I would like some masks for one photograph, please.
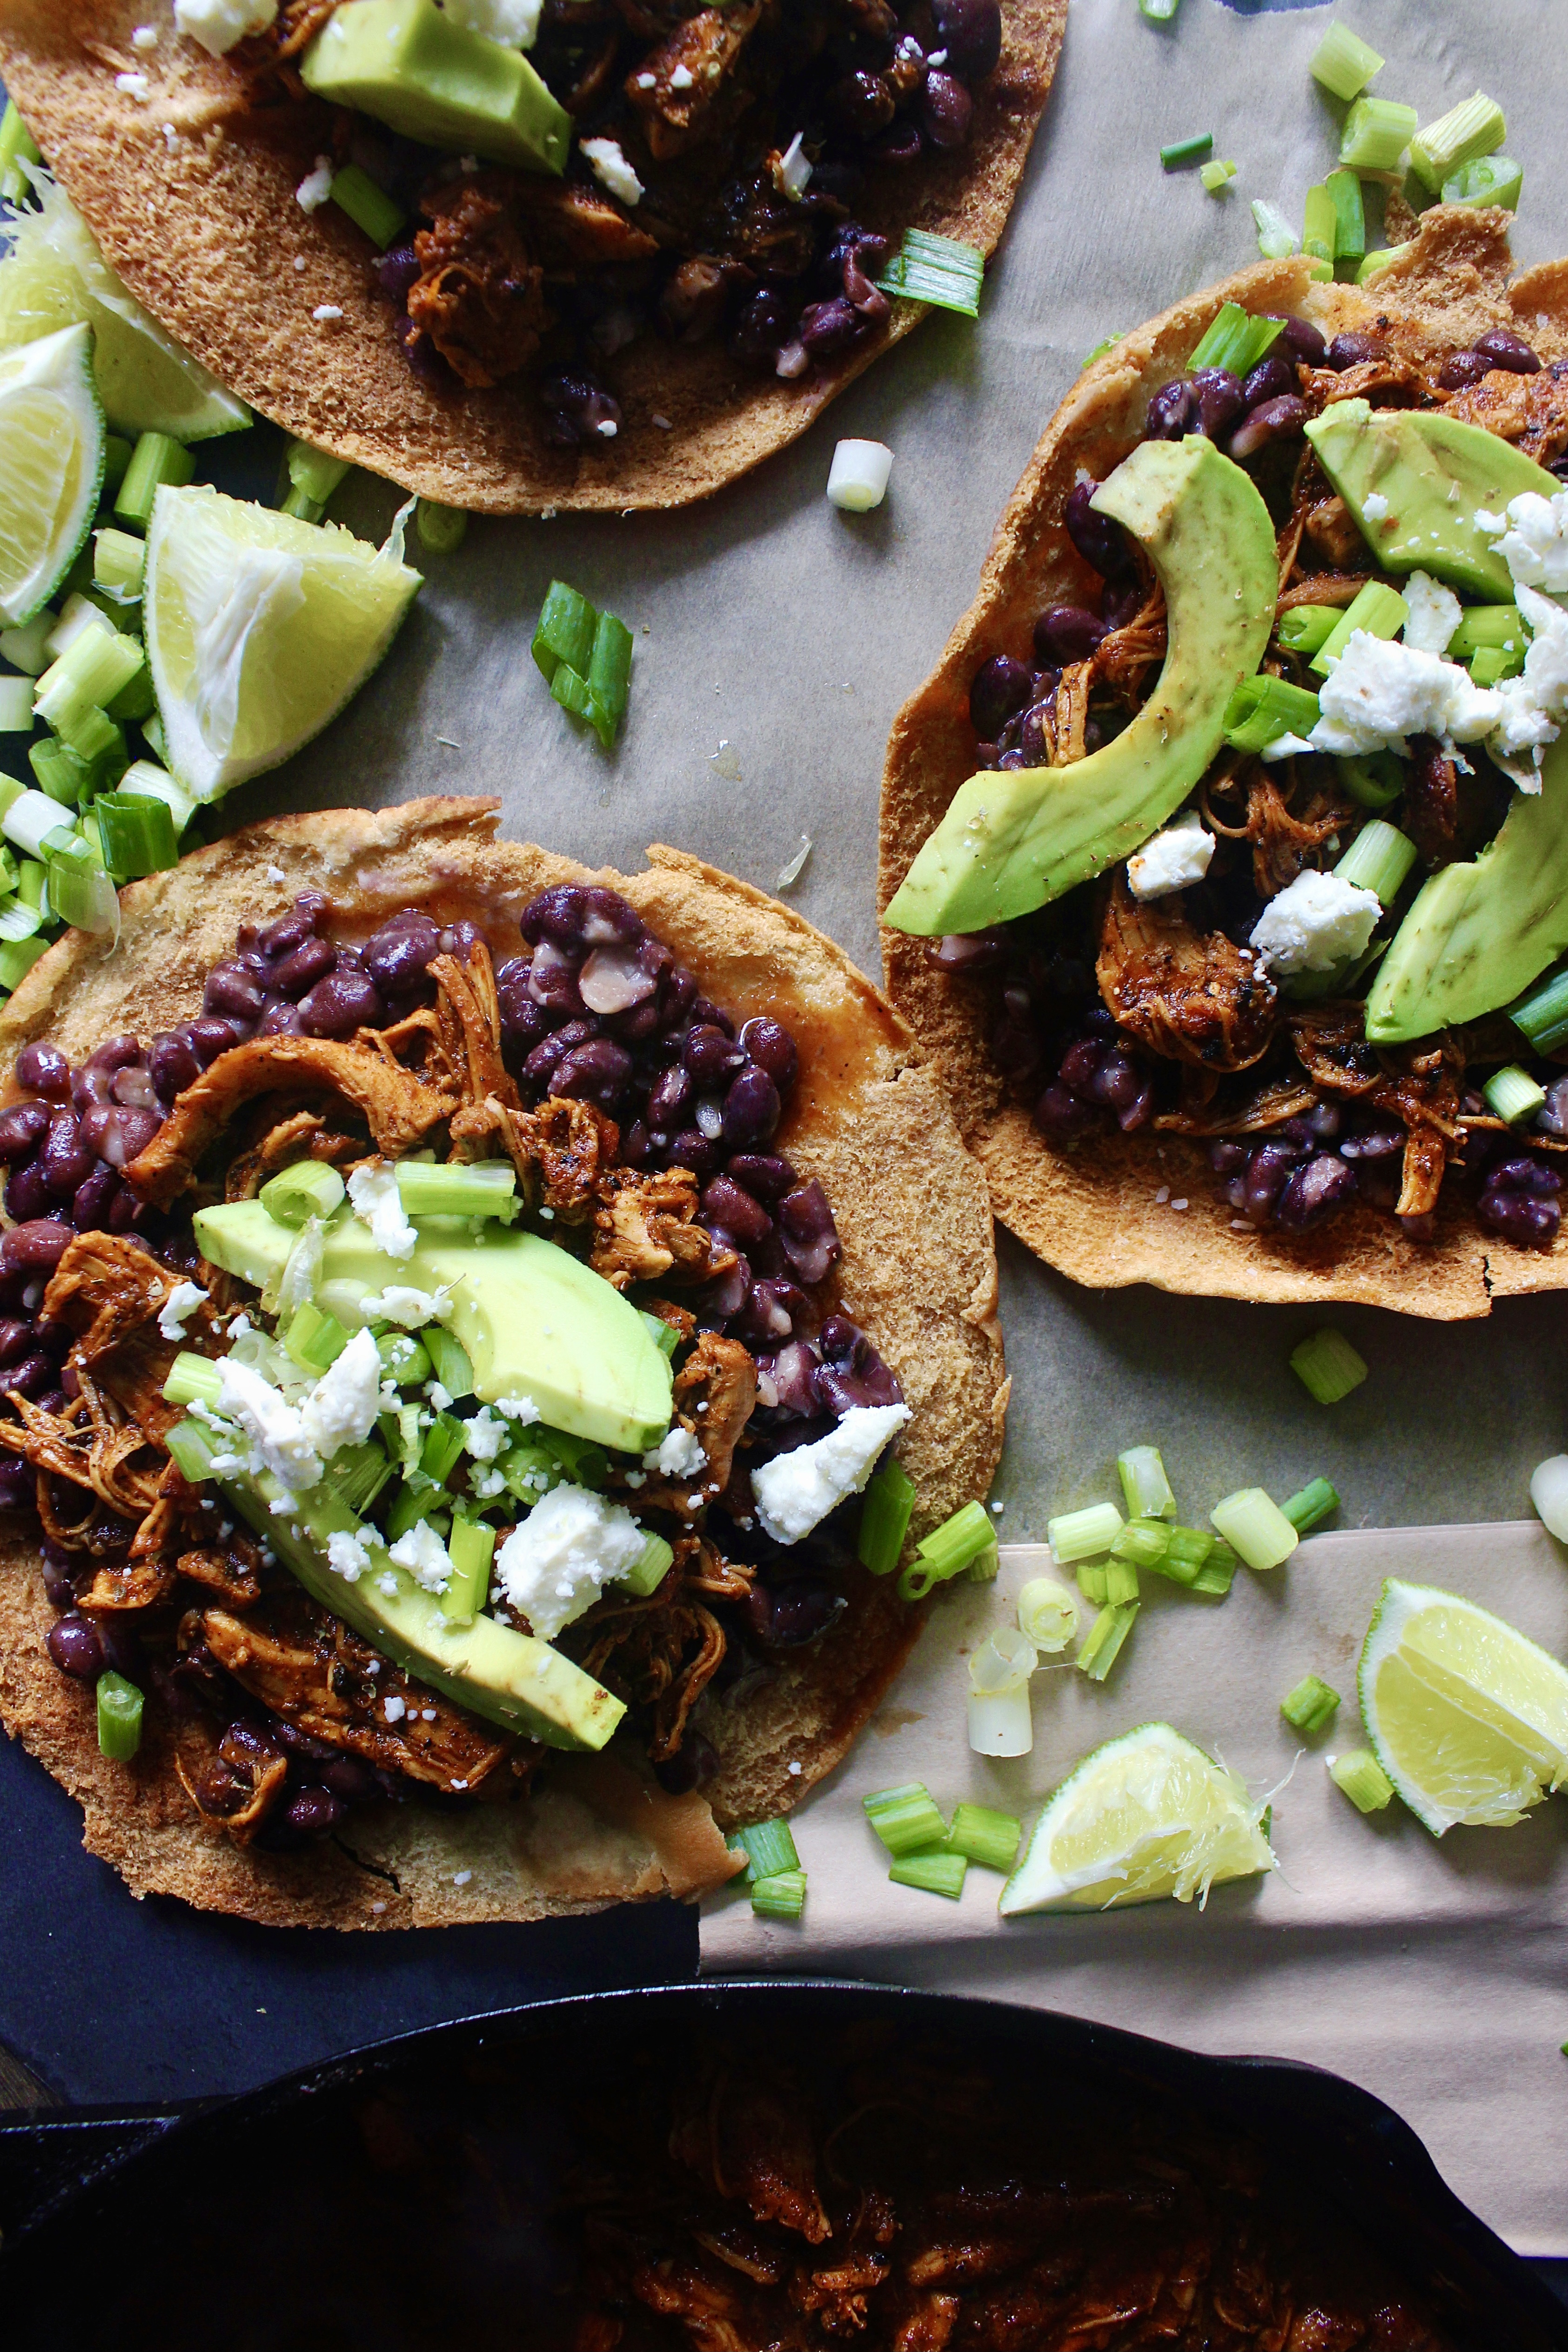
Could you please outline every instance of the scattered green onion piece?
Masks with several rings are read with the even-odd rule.
[[[418,1465],[421,1472],[437,1486],[444,1486],[465,1450],[465,1428],[462,1421],[443,1409],[437,1412],[426,1434]]]
[[[417,500],[416,511],[416,530],[421,545],[431,553],[445,555],[456,552],[465,540],[468,518],[465,510],[422,498]]]
[[[1352,105],[1343,127],[1339,163],[1343,167],[1369,176],[1391,177],[1398,173],[1405,150],[1415,134],[1418,120],[1416,110],[1390,100],[1361,97]]]
[[[1194,135],[1162,147],[1159,152],[1162,167],[1168,172],[1207,158],[1212,154],[1214,143],[1213,133]]]
[[[144,531],[149,524],[157,490],[163,486],[184,487],[193,479],[195,459],[189,449],[163,434],[149,432],[140,436],[114,501],[113,511],[119,522]]]
[[[173,1425],[162,1442],[183,1475],[190,1484],[198,1485],[210,1477],[213,1454],[218,1450],[215,1433],[190,1419]]]
[[[1408,605],[1396,591],[1376,581],[1368,583],[1341,615],[1335,626],[1310,661],[1310,670],[1324,677],[1345,649],[1353,632],[1360,630],[1379,639],[1393,640],[1408,620]]]
[[[190,822],[196,804],[192,794],[165,771],[149,761],[140,760],[132,762],[120,781],[119,790],[121,794],[162,801],[170,812],[176,835],[184,834]]]
[[[1108,1598],[1106,1565],[1102,1562],[1086,1562],[1079,1563],[1075,1571],[1076,1580],[1084,1598],[1097,1609],[1104,1607]]]
[[[83,854],[80,858],[62,849],[52,850],[47,863],[48,897],[51,908],[64,923],[89,933],[108,935],[117,929],[119,917],[118,896],[112,881],[102,866],[88,854],[89,845],[84,841],[79,842]]]
[[[59,615],[47,608],[21,628],[0,630],[0,655],[16,668],[34,677],[43,675],[53,657],[47,649],[47,640],[58,625]]]
[[[882,1462],[866,1489],[857,1539],[857,1555],[870,1573],[879,1576],[889,1574],[899,1565],[917,1491],[900,1465],[889,1456]]]
[[[313,1216],[326,1220],[340,1207],[347,1193],[343,1179],[335,1168],[324,1160],[304,1160],[281,1171],[262,1186],[258,1197],[261,1205],[274,1221],[297,1232]]]
[[[140,642],[106,625],[79,631],[37,683],[34,709],[40,720],[66,733],[68,722],[94,708],[102,709],[145,667],[145,656]]]
[[[1284,1516],[1302,1537],[1310,1532],[1340,1507],[1340,1497],[1329,1480],[1319,1475],[1289,1498],[1280,1507]]]
[[[1308,189],[1304,202],[1303,226],[1301,246],[1303,252],[1332,264],[1336,257],[1338,215],[1332,195],[1326,185],[1319,184]]]
[[[956,1901],[961,1895],[969,1863],[965,1853],[941,1850],[910,1853],[893,1863],[889,1873],[889,1883],[909,1886]]]
[[[1189,357],[1188,369],[1218,366],[1243,376],[1266,355],[1283,331],[1284,319],[1253,315],[1235,302],[1224,303]]]
[[[445,1216],[514,1221],[521,1206],[516,1192],[516,1173],[510,1160],[495,1160],[447,1165],[410,1160],[398,1162],[395,1171],[400,1201],[409,1218]]]
[[[155,759],[166,766],[167,755],[166,744],[161,719],[156,716],[143,722],[142,726],[142,734]]]
[[[1394,903],[1416,857],[1416,845],[1407,835],[1382,818],[1373,817],[1364,824],[1347,851],[1337,861],[1332,870],[1338,878],[1374,893],[1384,910]]]
[[[1522,166],[1506,156],[1496,154],[1467,163],[1444,182],[1441,193],[1443,202],[1475,206],[1492,205],[1517,211],[1522,186]]]
[[[48,947],[48,941],[37,937],[22,940],[0,943],[0,990],[14,992]]]
[[[1167,1528],[1167,1542],[1161,1559],[1151,1565],[1163,1576],[1185,1587],[1193,1586],[1205,1564],[1215,1548],[1215,1538],[1207,1531],[1177,1526]]]
[[[433,1368],[429,1355],[419,1339],[409,1332],[397,1330],[385,1332],[377,1340],[377,1349],[388,1378],[400,1387],[411,1388],[422,1386],[433,1377]]]
[[[991,1520],[980,1503],[972,1501],[921,1539],[916,1548],[916,1558],[901,1573],[899,1589],[901,1598],[911,1601],[923,1599],[936,1583],[950,1580],[965,1570],[995,1539]]]
[[[1065,1649],[1077,1633],[1079,1619],[1077,1602],[1069,1590],[1053,1578],[1044,1577],[1028,1580],[1018,1593],[1017,1614],[1019,1629],[1037,1651],[1052,1655]]]
[[[1113,1608],[1138,1601],[1140,1592],[1138,1569],[1130,1559],[1111,1558],[1105,1562],[1106,1603]]]
[[[1057,1565],[1063,1566],[1101,1556],[1109,1550],[1124,1524],[1121,1514],[1110,1503],[1094,1505],[1077,1511],[1050,1517],[1047,1523],[1047,1539]]]
[[[1080,363],[1080,369],[1086,369],[1116,346],[1125,338],[1120,334],[1113,334],[1106,338],[1087,354]]]
[[[93,575],[96,585],[110,595],[129,602],[141,599],[146,552],[144,540],[106,526],[94,533]]]
[[[495,1527],[460,1514],[454,1517],[447,1545],[453,1569],[440,1601],[442,1616],[458,1622],[470,1622],[482,1610],[488,1596],[490,1570],[497,1537]]]
[[[0,732],[32,734],[34,724],[33,699],[34,691],[32,679],[24,677],[0,678]]]
[[[372,1438],[340,1450],[326,1466],[322,1482],[335,1501],[358,1517],[365,1513],[393,1475],[393,1465],[383,1447]]]
[[[1490,687],[1521,672],[1524,665],[1524,653],[1517,648],[1482,647],[1471,657],[1470,669],[1473,681],[1479,687]]]
[[[1116,1460],[1128,1517],[1173,1520],[1176,1513],[1175,1500],[1158,1447],[1138,1446],[1124,1450]]]
[[[681,1337],[676,1327],[658,1317],[644,1310],[641,1314],[641,1319],[655,1345],[668,1357],[672,1357]]]
[[[1239,1562],[1236,1552],[1227,1541],[1218,1540],[1189,1586],[1190,1591],[1212,1597],[1224,1598],[1229,1591]]]
[[[1237,167],[1234,160],[1213,159],[1201,166],[1199,176],[1202,185],[1210,194],[1223,192],[1237,176]]]
[[[560,666],[564,665],[582,677],[589,666],[597,615],[595,610],[579,592],[556,580],[548,589],[531,645],[532,656],[547,680],[552,681]]]
[[[19,898],[12,897],[0,908],[0,941],[17,942],[34,938],[42,928],[44,918],[40,908],[27,905]]]
[[[590,714],[605,749],[609,748],[627,706],[629,678],[634,641],[631,631],[614,614],[603,611],[597,620],[586,680],[594,708]]]
[[[385,1539],[390,1544],[395,1542],[423,1520],[437,1521],[437,1532],[445,1523],[443,1517],[451,1505],[451,1496],[418,1468],[408,1471],[386,1517]]]
[[[1283,735],[1308,736],[1321,716],[1317,695],[1289,681],[1260,673],[1238,685],[1230,698],[1225,715],[1225,740],[1234,748],[1259,752]]]
[[[179,1406],[200,1404],[210,1410],[217,1409],[221,1393],[221,1369],[216,1360],[184,1349],[177,1353],[165,1378],[162,1392],[164,1402]]]
[[[1446,183],[1467,164],[1489,155],[1502,146],[1507,134],[1506,120],[1500,106],[1479,91],[1421,131],[1410,142],[1411,171],[1431,194],[1436,195]]]
[[[994,1809],[962,1801],[956,1806],[952,1825],[939,1851],[963,1855],[975,1864],[1005,1874],[1013,1870],[1021,1836],[1021,1822],[1016,1817]]]
[[[1508,1125],[1516,1125],[1534,1117],[1546,1102],[1546,1092],[1520,1065],[1509,1065],[1496,1071],[1485,1083],[1482,1095],[1489,1109]]]
[[[885,293],[923,302],[973,318],[976,317],[985,263],[979,248],[963,242],[916,229],[910,229],[877,286]]]
[[[1140,13],[1149,21],[1159,23],[1168,23],[1175,18],[1181,0],[1139,0]]]
[[[1333,1327],[1325,1327],[1300,1342],[1289,1355],[1289,1364],[1315,1401],[1326,1406],[1342,1401],[1368,1378],[1368,1366],[1346,1337]],[[1246,1546],[1237,1542],[1236,1548],[1247,1559]]]
[[[1309,64],[1310,74],[1333,95],[1347,101],[1356,99],[1384,65],[1384,59],[1342,22],[1331,23]]]
[[[93,709],[72,720],[68,732],[62,729],[61,742],[83,764],[83,800],[112,790],[130,765],[129,750],[123,731],[103,710]]]
[[[10,811],[25,795],[25,789],[19,779],[0,772],[0,824]]]
[[[673,1549],[664,1538],[651,1533],[646,1535],[643,1551],[637,1562],[616,1581],[640,1597],[648,1597],[659,1588],[673,1563]]]
[[[1352,798],[1363,807],[1378,810],[1393,805],[1405,790],[1405,773],[1399,761],[1391,754],[1380,753],[1363,758],[1340,757],[1336,762],[1340,779]]]
[[[61,829],[62,816],[60,802],[39,791],[25,790],[10,800],[0,818],[0,829],[28,861],[44,862],[44,843]]]
[[[1325,186],[1333,205],[1335,216],[1334,257],[1336,264],[1353,262],[1359,267],[1365,255],[1365,215],[1362,184],[1354,173],[1341,169],[1327,175]]]
[[[730,1850],[745,1853],[748,1868],[742,1883],[750,1885],[767,1878],[799,1872],[802,1867],[788,1821],[774,1819],[740,1828],[730,1834],[727,1841]]]
[[[1000,1571],[999,1548],[994,1530],[992,1540],[973,1558],[963,1573],[969,1581],[978,1583],[995,1582]]]
[[[1341,1701],[1339,1694],[1314,1674],[1310,1674],[1287,1695],[1280,1704],[1280,1713],[1295,1728],[1308,1734],[1315,1734],[1324,1728],[1337,1710]]]
[[[1101,1610],[1074,1663],[1091,1681],[1104,1682],[1128,1636],[1140,1609],[1138,1601],[1119,1605],[1109,1605]]]
[[[406,216],[392,197],[360,167],[351,163],[334,171],[330,193],[331,200],[365,233],[379,251],[393,246],[405,224]]]
[[[1559,970],[1544,978],[1510,1007],[1508,1016],[1534,1050],[1547,1055],[1568,1041],[1568,970]]]
[[[431,1360],[435,1379],[455,1402],[474,1394],[474,1378],[471,1361],[460,1342],[440,1324],[433,1323],[422,1329],[420,1338]]]
[[[41,165],[43,159],[14,100],[8,100],[0,121],[0,195],[14,205],[25,203],[32,192],[32,184],[21,167],[25,163]]]
[[[1170,1528],[1163,1519],[1131,1519],[1110,1548],[1110,1563],[1129,1565],[1134,1570],[1158,1567],[1168,1547],[1170,1536]],[[1110,1597],[1120,1599],[1133,1598],[1134,1592],[1112,1593]]]
[[[179,858],[173,816],[164,802],[111,792],[100,795],[95,803],[106,866],[118,882],[132,879],[175,866]]]
[[[1210,1514],[1212,1525],[1247,1566],[1260,1572],[1279,1567],[1299,1545],[1298,1533],[1262,1488],[1255,1487],[1237,1491],[1221,1500]]]
[[[1370,1750],[1362,1748],[1326,1760],[1331,1780],[1363,1814],[1385,1808],[1394,1794],[1394,1785]]]
[[[350,463],[296,437],[289,442],[286,455],[286,468],[291,489],[315,511],[303,518],[315,521],[350,470]],[[292,510],[285,500],[285,511]]]
[[[1279,614],[1276,630],[1277,640],[1282,648],[1304,656],[1315,654],[1338,625],[1342,616],[1340,608],[1303,604]]]
[[[1033,1738],[1029,1683],[1039,1659],[1034,1644],[1021,1631],[1005,1625],[995,1628],[976,1648],[968,1660],[967,1731],[969,1747],[975,1753],[1001,1757],[1017,1757],[1031,1752]]]
[[[1259,251],[1267,258],[1277,259],[1288,257],[1298,250],[1298,239],[1287,218],[1278,206],[1265,200],[1254,198],[1251,207],[1257,230]]]
[[[336,1318],[306,1300],[295,1311],[282,1335],[285,1351],[300,1369],[319,1375],[326,1371],[348,1345],[349,1334]]]
[[[947,1826],[923,1782],[916,1780],[863,1797],[862,1803],[868,1822],[889,1853],[900,1856],[936,1843],[945,1836]]]
[[[0,892],[14,892],[18,888],[20,877],[20,865],[13,851],[5,843],[0,843]]]
[[[778,1874],[752,1882],[751,1899],[753,1914],[760,1916],[795,1920],[803,1916],[806,1885],[805,1873],[798,1871]]]
[[[117,1672],[108,1671],[99,1676],[96,1686],[97,1733],[100,1750],[110,1760],[130,1761],[138,1752],[142,1740],[143,1697],[142,1691]]]
[[[1360,285],[1370,283],[1392,263],[1409,251],[1414,241],[1410,240],[1396,246],[1372,249],[1364,257],[1356,273],[1355,284]]]

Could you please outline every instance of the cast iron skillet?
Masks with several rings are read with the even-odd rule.
[[[602,2132],[633,2059],[715,2040],[802,2054],[833,2049],[835,2038],[889,2028],[903,2046],[940,2045],[1092,2117],[1110,2102],[1152,2108],[1286,2152],[1304,2198],[1328,2203],[1370,2240],[1465,2352],[1568,2352],[1568,2315],[1516,2256],[1450,2193],[1410,2128],[1373,2096],[1326,2073],[1276,2061],[1200,2057],[1142,2037],[1045,2011],[873,1986],[783,1979],[592,1994],[470,2019],[383,2043],[194,2116],[45,2211],[0,2261],[0,2305],[9,2352],[428,2352],[431,2345],[461,2344],[465,2352],[510,2352],[548,2343],[561,2258],[541,2224],[585,2118]]]

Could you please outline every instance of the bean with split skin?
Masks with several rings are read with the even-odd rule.
[[[51,1125],[50,1111],[42,1101],[24,1101],[10,1106],[0,1113],[0,1164],[11,1165],[27,1159],[49,1131]]]
[[[784,1254],[799,1280],[808,1285],[822,1281],[842,1256],[842,1248],[829,1203],[819,1181],[814,1178],[784,1197],[777,1212]]]
[[[1198,402],[1197,428],[1205,437],[1218,440],[1247,404],[1241,382],[1232,371],[1215,366],[1195,370],[1190,380]],[[1293,375],[1287,387],[1294,391]]]
[[[689,1029],[681,1047],[681,1063],[699,1086],[717,1085],[742,1068],[746,1060],[745,1053],[725,1032],[715,1024],[702,1021]]]
[[[235,959],[226,959],[212,968],[204,988],[204,1013],[252,1023],[259,1014],[265,993],[264,982]]]
[[[1158,389],[1149,402],[1145,416],[1145,437],[1152,439],[1180,440],[1195,428],[1199,419],[1199,396],[1189,381],[1178,378]]]
[[[80,1125],[82,1141],[90,1156],[79,1181],[84,1181],[95,1158],[120,1171],[129,1165],[153,1139],[163,1122],[155,1113],[116,1105],[97,1105],[83,1114]]]
[[[701,1198],[702,1215],[710,1225],[718,1224],[735,1236],[743,1245],[761,1242],[772,1230],[773,1222],[766,1211],[744,1188],[727,1174],[719,1174],[705,1187]]]
[[[647,1119],[650,1128],[658,1132],[667,1132],[679,1122],[692,1098],[692,1082],[689,1072],[679,1064],[666,1069],[649,1090],[647,1104]]]
[[[1277,441],[1300,436],[1309,416],[1304,401],[1293,394],[1267,401],[1249,412],[1229,440],[1228,454],[1235,459],[1245,458]]]

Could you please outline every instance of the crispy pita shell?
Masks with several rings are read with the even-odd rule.
[[[392,339],[386,305],[372,292],[369,241],[331,205],[308,216],[294,192],[331,142],[331,110],[315,102],[243,111],[246,83],[237,68],[175,37],[165,16],[157,49],[132,51],[129,35],[149,14],[144,0],[0,0],[0,74],[48,160],[127,283],[178,340],[233,390],[291,433],[431,499],[465,509],[500,513],[675,507],[708,495],[796,438],[837,393],[925,314],[919,305],[897,302],[886,335],[798,387],[746,374],[718,344],[689,348],[645,337],[608,369],[625,419],[613,447],[588,459],[547,445],[538,400],[514,385],[447,400],[415,381]],[[860,217],[896,238],[912,226],[994,249],[1004,228],[1050,87],[1065,24],[1066,0],[1005,0],[1002,62],[976,97],[973,136],[962,156],[870,190]],[[116,89],[115,75],[132,69],[150,78],[146,103]],[[341,320],[315,322],[319,306],[341,310]]]
[[[1407,250],[1366,289],[1312,282],[1303,258],[1258,264],[1184,301],[1123,339],[1082,374],[1055,415],[1000,521],[975,601],[955,627],[935,672],[900,709],[889,740],[881,798],[879,903],[885,908],[974,763],[967,692],[977,667],[997,653],[1026,654],[1035,618],[1049,604],[1097,596],[1100,583],[1070,545],[1062,515],[1080,472],[1102,479],[1136,445],[1151,394],[1177,373],[1222,303],[1231,299],[1258,312],[1294,310],[1328,333],[1373,327],[1402,354],[1423,365],[1494,326],[1519,327],[1548,360],[1568,351],[1568,263],[1548,264],[1510,280],[1507,212],[1442,206],[1426,214]],[[1151,1131],[1089,1140],[1069,1155],[1048,1149],[1025,1109],[1011,1100],[988,1051],[982,990],[933,967],[921,940],[883,930],[889,996],[941,1062],[962,1131],[985,1167],[996,1216],[1045,1261],[1087,1286],[1115,1287],[1142,1281],[1173,1292],[1262,1301],[1356,1301],[1441,1320],[1485,1316],[1494,1297],[1568,1286],[1568,1232],[1544,1255],[1492,1245],[1470,1215],[1445,1202],[1435,1243],[1412,1244],[1393,1219],[1359,1205],[1308,1236],[1235,1229],[1198,1144]],[[1191,1202],[1184,1214],[1154,1202],[1156,1186]]]
[[[155,1724],[134,1766],[111,1765],[98,1753],[90,1694],[57,1673],[42,1648],[52,1618],[32,1544],[13,1522],[0,1526],[0,1717],[84,1806],[86,1845],[115,1864],[131,1886],[279,1924],[387,1927],[547,1916],[720,1884],[734,1867],[715,1826],[784,1812],[839,1759],[899,1671],[921,1622],[887,1580],[859,1575],[838,1624],[736,1707],[710,1706],[702,1726],[721,1753],[721,1775],[701,1797],[668,1798],[650,1783],[631,1753],[551,1759],[537,1796],[447,1815],[415,1805],[354,1812],[346,1828],[353,1858],[331,1843],[301,1856],[257,1854],[202,1830],[174,1773],[166,1725]],[[1005,1402],[991,1218],[982,1173],[963,1146],[931,1063],[896,1014],[833,944],[784,906],[677,851],[655,846],[642,874],[592,876],[624,892],[718,1002],[784,1020],[801,1048],[802,1072],[780,1144],[828,1191],[843,1241],[842,1300],[899,1373],[914,1414],[899,1453],[917,1489],[916,1535],[987,1489],[1000,1453]],[[495,802],[444,797],[373,814],[342,809],[257,824],[124,891],[119,948],[70,932],[40,961],[0,1015],[0,1075],[31,1039],[47,1035],[76,1059],[109,1034],[166,1029],[198,1010],[205,975],[246,920],[274,920],[308,887],[331,897],[344,931],[364,937],[395,908],[419,903],[444,919],[481,910],[497,957],[516,952],[520,911],[539,890],[587,870],[537,847],[497,840]]]

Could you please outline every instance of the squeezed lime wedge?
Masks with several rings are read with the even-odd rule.
[[[73,325],[0,356],[0,619],[12,629],[25,624],[45,605],[71,567],[94,518],[105,462],[105,425],[92,375],[92,335],[86,325]]]

